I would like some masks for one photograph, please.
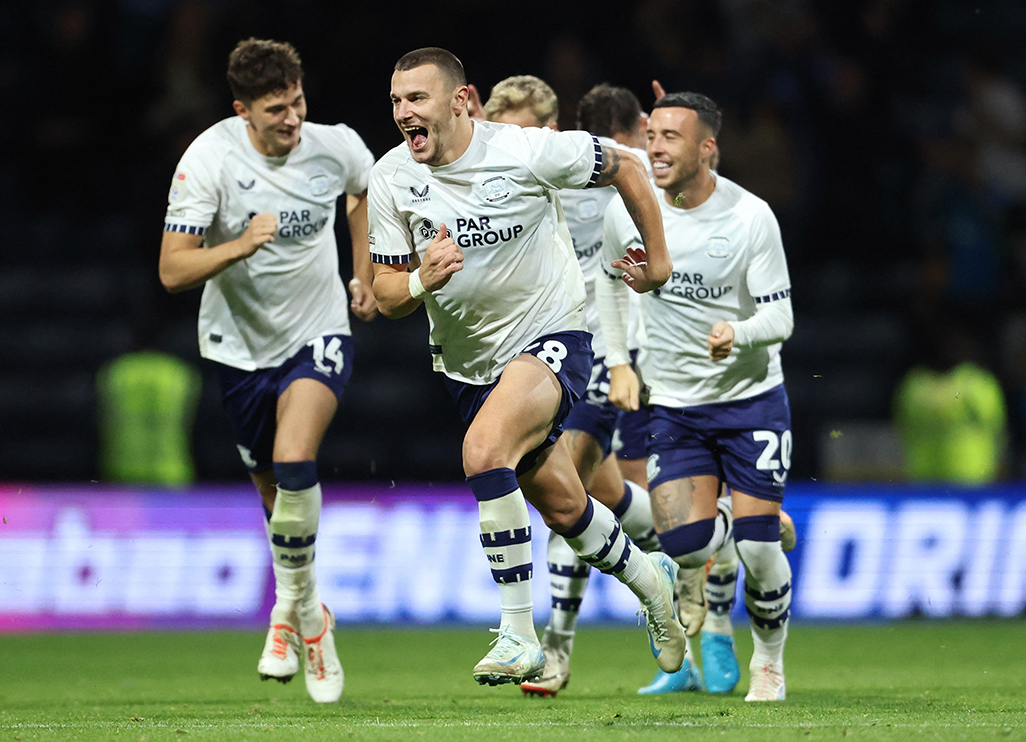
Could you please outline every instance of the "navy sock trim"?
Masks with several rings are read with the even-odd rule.
[[[529,526],[524,528],[481,534],[480,539],[482,546],[486,548],[509,546],[531,542],[531,528]]]
[[[520,488],[514,470],[504,467],[494,469],[467,477],[466,481],[478,502],[498,499],[515,491]]]
[[[622,499],[612,511],[615,516],[619,519],[621,519],[631,505],[633,497],[631,489],[625,482],[624,487],[624,494]]]
[[[716,585],[728,585],[737,581],[737,572],[735,572],[725,576],[721,576],[711,573],[707,574],[707,582]]]
[[[625,544],[619,560],[607,573],[615,575],[620,573],[625,569],[630,553],[631,544],[630,539],[625,537]]]
[[[621,528],[619,522],[615,522],[613,529],[609,536],[606,544],[596,553],[590,558],[594,560],[605,560],[606,556],[609,554],[621,532]]]
[[[736,542],[746,540],[764,542],[772,542],[779,541],[779,516],[769,515],[736,518],[733,522],[733,535]]]
[[[588,577],[591,567],[587,564],[574,566],[555,564],[550,562],[548,565],[550,575],[572,578],[583,578]]]
[[[789,618],[790,611],[786,610],[780,615],[773,618],[769,618],[757,615],[749,607],[747,609],[751,622],[761,629],[771,630],[780,628]]]
[[[316,534],[305,536],[287,536],[279,534],[272,534],[271,539],[272,544],[281,548],[296,549],[305,548],[313,545],[316,541]]]
[[[783,587],[778,590],[774,590],[763,592],[758,591],[746,584],[745,589],[746,594],[757,600],[766,601],[774,601],[782,599],[791,590],[791,585],[789,581]]]
[[[594,506],[591,497],[588,497],[587,505],[584,512],[577,522],[566,531],[561,534],[565,539],[571,539],[579,537],[587,528],[592,522],[594,515]]]
[[[531,579],[533,575],[533,565],[529,564],[501,570],[491,569],[493,579],[496,583],[505,584],[516,583],[526,581]]]
[[[284,490],[295,492],[311,488],[318,483],[317,465],[315,461],[303,461],[299,462],[274,462],[273,471],[279,487]]]
[[[677,527],[659,534],[660,543],[664,552],[671,557],[678,557],[700,551],[708,547],[715,533],[715,518],[709,518]]]
[[[551,605],[553,609],[558,609],[574,613],[578,613],[582,602],[582,598],[563,598],[551,597]]]

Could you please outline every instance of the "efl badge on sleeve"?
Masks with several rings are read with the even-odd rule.
[[[170,188],[168,197],[169,203],[175,203],[180,201],[186,196],[186,173],[179,172],[175,174]]]

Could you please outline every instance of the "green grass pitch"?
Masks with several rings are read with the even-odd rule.
[[[752,642],[746,628],[736,631],[743,672],[739,690],[732,695],[684,694],[640,697],[635,690],[650,680],[655,668],[642,627],[584,628],[577,637],[571,684],[555,699],[524,698],[517,687],[482,688],[471,680],[470,669],[486,650],[490,635],[482,629],[407,630],[378,628],[340,629],[337,636],[346,672],[346,693],[338,705],[318,706],[308,699],[300,676],[287,685],[258,681],[255,668],[263,637],[249,633],[205,633],[22,635],[0,637],[0,740],[219,740],[317,741],[322,740],[638,740],[721,739],[735,741],[842,739],[927,740],[1026,739],[1026,621],[966,621],[962,622],[908,622],[870,626],[793,625],[787,651],[788,700],[778,704],[746,704],[743,699]]]

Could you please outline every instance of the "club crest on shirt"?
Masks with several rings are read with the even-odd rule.
[[[728,237],[724,236],[713,236],[709,238],[706,255],[711,258],[726,258],[730,256],[730,241]]]
[[[585,199],[578,202],[577,206],[580,217],[584,219],[592,219],[599,215],[599,211],[598,202],[594,199]]]
[[[491,203],[499,202],[510,196],[512,191],[510,182],[504,175],[499,175],[486,179],[480,184],[483,191],[485,200]]]
[[[322,196],[328,193],[330,185],[330,181],[328,175],[322,173],[313,176],[310,178],[309,183],[310,191],[313,196],[318,197]]]

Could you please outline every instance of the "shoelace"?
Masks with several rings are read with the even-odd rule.
[[[762,670],[757,679],[758,688],[757,689],[760,694],[764,694],[771,690],[775,690],[777,685],[776,678],[778,674],[775,672],[770,664],[764,664]]]
[[[316,650],[312,645],[308,651],[308,665],[314,669],[314,673],[317,680],[324,680],[326,676],[326,669],[321,648],[318,646]]]
[[[493,651],[500,653],[506,652],[513,653],[518,649],[522,643],[512,631],[505,627],[498,629],[489,629],[489,631],[499,635],[490,642],[490,647],[494,645],[495,649]]]
[[[281,659],[285,659],[287,655],[287,644],[281,636],[280,631],[274,634],[272,654]]]
[[[273,627],[272,642],[272,654],[280,659],[285,659],[287,655],[287,650],[289,643],[283,635],[287,627],[283,625],[277,625]]]
[[[654,640],[661,642],[668,641],[669,637],[667,630],[667,623],[663,606],[653,608],[643,607],[637,612],[640,626],[640,616],[644,615],[649,632],[653,635]]]

